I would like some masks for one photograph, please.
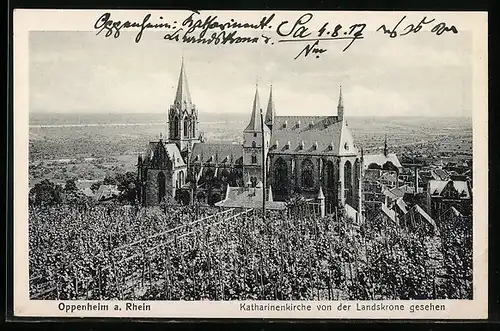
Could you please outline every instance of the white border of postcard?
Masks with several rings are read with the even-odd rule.
[[[487,70],[487,12],[438,12],[434,13],[412,12],[314,12],[315,17],[323,17],[325,22],[337,19],[344,20],[356,20],[378,26],[388,21],[392,22],[403,14],[409,17],[419,17],[433,15],[453,23],[460,29],[472,32],[473,40],[473,174],[474,178],[473,199],[473,300],[438,300],[378,301],[386,305],[403,305],[404,310],[357,311],[357,304],[368,304],[373,302],[353,301],[338,302],[330,301],[293,301],[289,302],[271,301],[242,302],[238,301],[204,302],[172,301],[135,302],[151,309],[126,311],[127,301],[104,301],[100,302],[72,301],[29,300],[28,247],[28,144],[29,76],[28,53],[30,31],[94,31],[94,23],[105,12],[109,12],[123,20],[137,21],[153,11],[85,10],[29,10],[19,9],[14,12],[14,160],[14,315],[20,317],[116,317],[211,318],[332,319],[483,319],[488,317],[488,253],[488,176],[488,149]],[[233,18],[239,21],[251,21],[273,12],[232,12],[226,11],[217,13],[221,20]],[[190,12],[182,11],[160,11],[165,19],[182,20]],[[277,12],[280,20],[296,20],[300,12]],[[266,310],[245,310],[243,304],[264,304]],[[319,311],[316,306],[321,304],[333,306],[331,311]],[[289,306],[303,304],[307,308],[300,310]],[[98,308],[108,304],[108,311]]]

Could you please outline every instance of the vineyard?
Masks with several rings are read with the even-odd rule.
[[[320,300],[355,299],[362,300],[397,299],[472,298],[472,246],[472,235],[465,223],[458,235],[451,225],[444,237],[429,237],[399,228],[370,224],[359,226],[351,223],[342,210],[323,218],[313,217],[303,213],[268,213],[264,221],[260,211],[249,209],[234,209],[220,210],[213,207],[190,206],[161,209],[149,208],[138,209],[124,206],[97,206],[81,208],[59,207],[46,209],[31,209],[30,214],[30,295],[32,299],[149,300]],[[442,219],[443,226],[450,223]]]

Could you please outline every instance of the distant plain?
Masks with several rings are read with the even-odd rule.
[[[160,133],[165,135],[166,125],[166,114],[125,114],[109,113],[85,114],[31,113],[29,133],[30,186],[44,179],[62,183],[67,179],[74,178],[81,180],[101,180],[107,175],[113,175],[118,172],[135,171],[138,153],[143,153],[149,141],[158,140]],[[414,154],[456,159],[472,158],[472,119],[464,117],[348,117],[347,121],[358,147],[363,147],[367,153],[382,149],[386,134],[390,151],[400,154]],[[224,114],[200,113],[199,126],[207,142],[241,143],[243,130],[248,120],[249,114]]]

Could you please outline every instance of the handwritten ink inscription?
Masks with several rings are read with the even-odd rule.
[[[376,31],[381,31],[385,34],[388,34],[390,38],[402,37],[411,33],[419,33],[424,26],[432,25],[432,27],[430,30],[431,33],[435,33],[437,35],[441,35],[446,32],[450,32],[456,35],[458,32],[457,28],[453,25],[448,26],[445,22],[442,22],[435,24],[436,19],[429,19],[426,17],[422,18],[420,22],[416,25],[412,23],[405,25],[402,23],[406,20],[406,16],[403,16],[392,28],[388,28],[385,24],[380,26]],[[402,30],[397,30],[401,26],[406,26]]]
[[[348,50],[355,42],[367,38],[364,34],[367,24],[362,22],[357,22],[353,24],[342,24],[338,22],[321,22],[319,30],[310,28],[314,21],[314,16],[311,12],[303,14],[294,21],[282,20],[277,20],[275,13],[263,16],[259,19],[253,22],[238,21],[234,19],[222,22],[216,14],[205,17],[198,11],[193,11],[181,22],[165,22],[161,16],[157,17],[157,22],[153,22],[152,14],[148,14],[139,21],[124,21],[111,19],[111,13],[103,13],[94,24],[97,36],[102,34],[107,38],[119,38],[123,30],[138,29],[135,39],[136,44],[141,41],[146,30],[158,29],[167,30],[163,37],[164,41],[211,45],[254,44],[276,45],[274,43],[293,43],[302,44],[294,59],[303,58],[318,58],[328,50],[327,46],[331,41],[344,42],[345,46],[341,52]],[[457,26],[444,22],[440,22],[435,18],[430,18],[426,16],[412,23],[405,15],[395,23],[382,24],[373,31],[386,35],[392,39],[403,37],[425,31],[437,36],[447,33],[458,34]]]

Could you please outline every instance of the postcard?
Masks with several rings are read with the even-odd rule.
[[[126,317],[272,319],[487,319],[488,215],[488,141],[487,12],[251,11],[101,10],[19,10],[14,11],[14,314],[20,317]]]

